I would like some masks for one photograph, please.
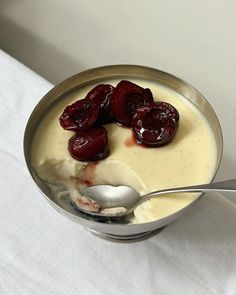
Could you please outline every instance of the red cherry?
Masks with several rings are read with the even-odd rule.
[[[74,136],[69,139],[68,144],[68,149],[72,157],[76,159],[76,160],[89,162],[90,161],[95,161],[100,160],[106,158],[109,154],[110,153],[108,145],[107,133],[106,128],[102,127],[100,128],[96,128],[85,131],[83,131],[74,135]]]
[[[62,127],[67,130],[75,131],[79,131],[88,129],[92,126],[93,126],[97,119],[99,115],[100,107],[96,103],[91,100],[87,99],[81,99],[70,105],[66,107],[61,116],[59,120]]]
[[[150,89],[145,89],[129,81],[123,80],[117,84],[112,97],[111,108],[112,112],[115,116],[118,122],[130,126],[133,115],[138,107],[145,105],[149,103],[153,102],[153,97]]]
[[[114,89],[113,85],[107,84],[100,84],[95,87],[86,95],[85,99],[89,99],[98,104],[100,108],[100,112],[97,121],[97,125],[102,125],[102,124],[114,122],[115,118],[111,111],[111,104],[112,96]]]
[[[179,123],[179,113],[171,104],[163,102],[154,102],[147,105],[143,106],[137,109],[133,117],[132,122],[132,127],[134,134],[138,141],[144,144],[152,146],[161,146],[171,141],[174,137],[177,131]]]

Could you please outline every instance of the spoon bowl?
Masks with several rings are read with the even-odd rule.
[[[103,209],[106,208],[113,208],[123,206],[124,203],[126,208],[130,208],[134,206],[140,198],[140,194],[134,189],[128,186],[124,186],[100,185],[94,185],[81,189],[81,193],[86,197],[93,200],[99,204]]]
[[[86,197],[88,201],[95,202],[98,206],[99,209],[96,211],[92,211],[87,208],[89,207],[84,208],[77,205],[78,209],[83,212],[93,216],[105,218],[118,218],[124,217],[134,211],[135,208],[142,203],[152,198],[166,194],[198,192],[221,191],[236,191],[236,179],[231,179],[223,181],[207,184],[205,184],[173,188],[150,192],[142,196],[134,189],[128,186],[97,185],[91,186],[81,189],[81,194]]]

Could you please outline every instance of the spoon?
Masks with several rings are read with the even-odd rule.
[[[106,218],[117,217],[124,217],[134,211],[136,207],[145,201],[155,197],[158,195],[160,196],[166,194],[172,193],[191,192],[199,192],[222,191],[236,191],[236,179],[233,179],[225,181],[199,185],[180,187],[160,190],[151,192],[146,194],[142,196],[134,189],[128,186],[114,186],[105,184],[103,185],[95,185],[84,188],[80,191],[83,196],[89,201],[98,206],[97,212],[91,211],[87,208],[80,207],[77,203],[77,208],[81,211],[85,213],[93,216]]]

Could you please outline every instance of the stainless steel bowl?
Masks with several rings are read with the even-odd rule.
[[[88,229],[92,232],[104,238],[119,240],[131,240],[146,236],[169,224],[185,212],[195,201],[177,212],[163,218],[151,222],[140,224],[129,224],[113,223],[109,224],[90,219],[78,214],[71,206],[61,203],[55,197],[51,189],[38,177],[33,168],[31,160],[32,152],[32,144],[35,131],[43,117],[53,105],[59,102],[67,96],[80,88],[90,84],[99,83],[103,83],[107,80],[114,79],[139,79],[147,81],[154,81],[182,95],[193,103],[202,113],[207,119],[214,133],[217,145],[217,160],[215,172],[216,173],[220,164],[223,147],[222,131],[216,115],[213,109],[204,97],[193,87],[184,81],[168,73],[155,69],[141,66],[131,65],[113,65],[92,69],[75,75],[67,79],[56,86],[45,95],[37,105],[33,111],[29,119],[25,130],[24,141],[24,151],[26,163],[29,171],[33,179],[41,191],[49,202],[55,209],[68,218],[78,223]]]

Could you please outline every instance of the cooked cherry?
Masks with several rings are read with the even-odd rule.
[[[98,105],[94,102],[92,100],[86,99],[81,99],[70,105],[66,107],[61,116],[59,120],[62,127],[67,130],[79,131],[89,129],[96,121],[99,115],[100,109],[99,105]]]
[[[95,161],[100,160],[105,158],[109,155],[110,151],[109,152],[107,133],[105,127],[100,127],[102,128],[96,128],[85,131],[83,131],[74,135],[74,136],[69,139],[68,144],[68,149],[72,157],[76,159],[76,160],[89,162],[90,161]]]
[[[95,87],[87,94],[86,99],[89,99],[93,101],[100,106],[100,112],[97,121],[98,125],[102,125],[102,124],[114,122],[115,118],[111,111],[111,101],[114,88],[112,85],[108,84],[100,84]]]
[[[141,107],[137,109],[133,117],[132,122],[132,127],[134,134],[138,141],[144,144],[152,146],[161,146],[171,141],[174,137],[177,131],[179,123],[179,113],[171,104],[163,102],[153,102],[153,103]]]
[[[118,122],[130,126],[133,115],[138,107],[145,105],[149,103],[153,102],[153,97],[150,89],[145,89],[129,81],[123,80],[117,84],[112,97],[111,109],[116,118]]]

